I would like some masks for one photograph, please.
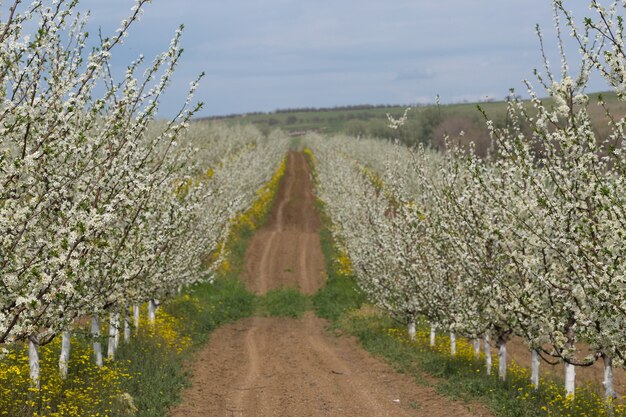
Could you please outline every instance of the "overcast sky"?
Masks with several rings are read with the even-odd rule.
[[[552,22],[551,0],[393,0],[389,1],[357,0],[155,0],[146,7],[144,18],[132,29],[126,44],[115,53],[116,63],[121,67],[141,53],[149,57],[165,49],[179,24],[185,23],[183,42],[186,51],[161,111],[162,116],[171,116],[184,99],[187,85],[202,71],[206,73],[196,98],[206,104],[200,115],[205,116],[300,107],[321,107],[355,104],[404,104],[432,102],[438,93],[444,102],[472,101],[487,97],[503,98],[511,87],[522,90],[521,80],[533,77],[533,69],[542,66],[534,24],[540,24],[545,31],[552,61],[558,64]],[[81,8],[92,10],[91,25],[112,33],[133,4],[132,0],[82,0]],[[588,13],[587,1],[565,0],[579,20]],[[591,90],[603,89],[598,81]]]

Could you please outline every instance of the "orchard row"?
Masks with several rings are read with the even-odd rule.
[[[597,17],[586,20],[581,30],[559,2],[555,2],[557,29],[561,30],[561,20],[581,47],[580,71],[572,76],[564,57],[561,76],[557,78],[546,64],[546,74],[538,78],[548,98],[542,100],[528,82],[529,105],[512,95],[508,104],[507,125],[499,127],[487,120],[491,141],[490,154],[483,159],[476,156],[471,147],[461,147],[449,142],[445,154],[372,140],[310,136],[306,139],[318,162],[318,192],[337,226],[336,233],[346,248],[362,289],[380,306],[414,328],[417,320],[426,319],[437,330],[450,332],[453,344],[456,333],[474,339],[484,338],[486,348],[493,342],[499,347],[500,378],[506,378],[506,345],[513,335],[524,339],[532,356],[532,381],[537,386],[539,359],[565,361],[567,394],[574,395],[576,366],[586,366],[604,360],[606,396],[613,398],[612,365],[623,366],[626,359],[626,156],[624,146],[626,117],[606,112],[605,122],[610,133],[602,138],[595,133],[587,108],[605,103],[590,103],[584,89],[591,74],[598,73],[605,78],[622,101],[626,96],[623,15],[626,3],[616,1],[609,9],[592,2]],[[390,128],[396,128],[403,120],[391,120]],[[485,350],[488,363],[491,359],[489,348]]]
[[[112,76],[112,51],[121,43],[129,28],[139,17],[145,0],[139,0],[113,37],[92,41],[85,29],[86,19],[75,10],[76,2],[34,2],[27,6],[16,1],[0,32],[1,82],[0,111],[0,346],[24,341],[30,344],[31,378],[39,380],[37,348],[62,334],[61,374],[68,371],[70,331],[76,322],[91,319],[96,363],[103,364],[100,343],[100,317],[109,316],[111,333],[107,354],[113,358],[121,330],[128,334],[139,304],[149,302],[151,315],[158,301],[176,295],[181,287],[203,280],[211,280],[211,269],[221,261],[220,244],[227,236],[232,219],[252,204],[258,190],[272,177],[286,151],[287,138],[278,134],[267,138],[253,129],[217,127],[189,120],[198,108],[188,107],[197,82],[191,83],[189,99],[171,122],[155,122],[160,97],[169,83],[182,51],[179,30],[167,50],[145,65],[142,57],[130,64],[120,82]],[[31,24],[38,24],[40,29],[29,36],[22,32]]]

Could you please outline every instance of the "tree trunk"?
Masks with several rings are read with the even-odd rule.
[[[68,372],[69,361],[70,357],[71,339],[71,331],[62,331],[62,339],[61,352],[59,360],[59,368],[61,379],[66,379]]]
[[[98,316],[92,316],[92,337],[94,338],[93,345],[94,354],[95,360],[97,366],[102,367],[103,365],[103,361],[102,348],[100,340],[100,320]]]
[[[31,382],[34,388],[40,389],[40,365],[39,358],[38,345],[31,340],[29,340],[29,360],[30,376]]]
[[[451,356],[456,356],[456,334],[452,332],[450,334],[450,352]]]
[[[416,324],[414,320],[411,320],[408,324],[408,333],[410,340],[415,341],[416,339]]]
[[[575,393],[575,377],[576,371],[574,365],[567,363],[565,365],[565,385],[567,397],[568,396],[574,397]]]
[[[155,301],[151,299],[149,302],[148,307],[148,320],[151,325],[155,325],[156,313],[156,306]]]
[[[490,342],[490,336],[487,332],[484,337],[484,345],[485,357],[486,369],[487,375],[491,375],[492,362],[492,358]]]
[[[135,305],[133,309],[134,311],[134,322],[135,332],[137,332],[138,327],[139,329],[140,315],[140,307],[137,305]]]
[[[433,347],[435,346],[436,333],[435,326],[433,325],[431,325],[430,332],[430,346]]]
[[[107,357],[112,360],[115,358],[116,348],[117,350],[117,345],[116,341],[119,340],[119,313],[115,312],[110,314],[109,333],[107,349]]]
[[[538,350],[532,349],[531,352],[531,382],[536,391],[537,388],[538,390],[539,384],[539,368],[540,364],[539,355],[537,351]]]
[[[479,359],[480,355],[480,338],[478,337],[473,340],[474,356],[475,359]]]
[[[127,344],[130,340],[131,336],[131,330],[130,317],[132,313],[132,311],[131,307],[126,307],[128,308],[124,308],[124,340]]]
[[[113,320],[115,325],[114,340],[114,348],[115,352],[116,352],[119,346],[121,335],[121,314],[119,309],[113,313],[112,321]]]
[[[566,362],[565,365],[565,385],[567,397],[568,396],[574,397],[575,393],[575,372],[576,374],[575,366]],[[573,316],[571,316],[566,326],[567,346],[569,349],[575,348],[575,343],[576,339],[575,336],[574,326],[576,322]]]
[[[615,392],[613,381],[612,358],[605,354],[603,354],[604,368],[604,379],[603,384],[605,391],[605,399],[616,399],[617,397],[616,390]]]
[[[500,343],[498,355],[499,361],[499,377],[502,381],[506,381],[507,363],[507,356],[506,343],[507,342],[503,341]]]

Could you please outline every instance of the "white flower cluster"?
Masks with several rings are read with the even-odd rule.
[[[110,71],[112,51],[139,16],[147,0],[139,0],[114,36],[96,41],[95,47],[87,47],[90,38],[85,29],[86,20],[75,11],[75,1],[36,1],[22,10],[18,0],[0,24],[0,306],[0,345],[28,339],[33,345],[45,344],[62,331],[68,330],[77,318],[112,313],[119,328],[119,312],[127,313],[130,305],[173,295],[183,286],[210,277],[210,271],[203,271],[202,258],[213,251],[224,238],[233,217],[252,203],[261,184],[270,179],[286,150],[288,138],[277,134],[267,138],[254,129],[217,127],[189,120],[199,107],[188,108],[198,80],[192,83],[188,99],[172,122],[154,122],[159,100],[169,83],[182,51],[178,30],[167,50],[143,70],[142,58],[130,65],[121,82],[114,80]],[[23,29],[34,25],[40,24],[30,37],[23,34]]]
[[[512,96],[508,106],[508,125],[501,129],[487,122],[493,142],[491,156],[481,160],[466,150],[450,146],[445,156],[425,149],[410,149],[379,141],[336,137],[331,140],[310,136],[307,141],[317,155],[320,193],[337,225],[337,233],[349,253],[362,288],[380,306],[410,324],[422,316],[439,328],[473,338],[488,335],[500,346],[501,364],[506,362],[506,344],[512,335],[522,337],[534,352],[566,362],[567,392],[573,393],[574,365],[587,365],[603,357],[606,369],[605,389],[608,396],[614,396],[610,373],[613,362],[623,365],[626,358],[626,178],[624,147],[626,117],[616,118],[607,111],[608,135],[597,135],[586,107],[590,105],[584,89],[591,70],[599,67],[623,99],[624,61],[622,18],[618,16],[619,2],[605,12],[594,0],[593,7],[600,15],[599,23],[586,19],[586,28],[614,35],[603,42],[585,43],[579,76],[570,76],[564,63],[561,81],[549,73],[550,83],[542,81],[551,100],[541,100],[529,85],[532,108]],[[591,354],[578,346],[581,341],[590,346]],[[561,2],[555,2],[555,10],[563,12]],[[506,367],[500,368],[500,377],[505,378]],[[598,59],[604,55],[607,65],[603,66]]]

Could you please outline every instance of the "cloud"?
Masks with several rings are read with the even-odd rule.
[[[436,100],[436,96],[430,97],[432,96],[418,96],[409,102],[419,105],[435,104]]]
[[[435,78],[435,72],[430,69],[427,68],[423,69],[415,69],[407,71],[402,71],[398,73],[394,79],[397,81],[412,80],[429,80]]]
[[[237,0],[229,2],[208,2],[204,0],[172,0],[154,2],[148,6],[142,19],[132,30],[124,46],[115,52],[116,64],[121,69],[141,52],[150,57],[166,48],[177,25],[185,22],[183,41],[186,51],[177,70],[172,88],[161,108],[162,116],[172,115],[184,99],[184,86],[203,70],[207,74],[196,96],[207,103],[203,115],[272,110],[285,107],[328,106],[361,103],[390,103],[431,102],[438,93],[443,100],[456,101],[480,99],[488,92],[496,97],[504,97],[511,86],[519,86],[520,79],[532,77],[532,69],[542,67],[534,27],[537,22],[545,29],[547,53],[559,63],[552,30],[551,4],[543,0],[441,0],[434,2],[403,0],[384,2],[377,0],[319,0],[307,2],[288,0]],[[83,0],[80,7],[93,10],[93,24],[110,34],[128,13],[133,2],[129,0]],[[568,4],[579,18],[588,12],[585,3],[572,1]]]
[[[479,102],[497,100],[503,100],[507,94],[499,94],[491,92],[484,93],[471,94],[465,94],[442,98],[443,103],[452,103],[475,102]]]

